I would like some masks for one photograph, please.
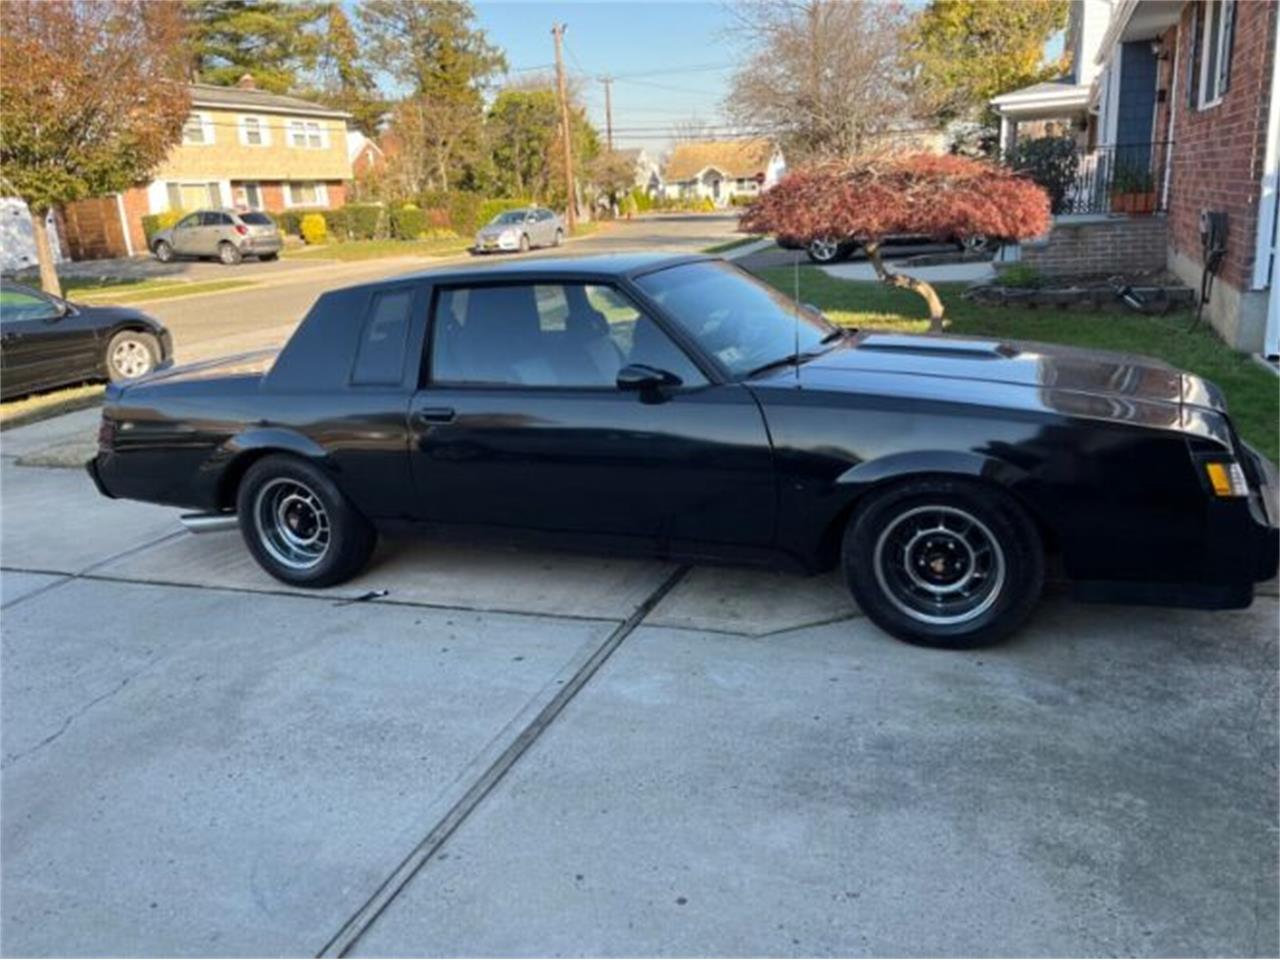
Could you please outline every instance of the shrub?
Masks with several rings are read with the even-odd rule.
[[[482,224],[480,217],[480,208],[484,199],[477,194],[462,191],[458,191],[447,195],[447,201],[451,228],[460,234],[465,235],[473,234]]]
[[[185,211],[179,210],[172,210],[154,214],[145,215],[140,219],[148,246],[155,233],[173,226],[185,215]]]
[[[1065,213],[1069,191],[1077,178],[1079,159],[1077,142],[1071,137],[1042,137],[1017,142],[1011,164],[1014,168],[1042,187],[1049,195],[1052,213]]]
[[[424,222],[428,230],[438,230],[442,229],[447,230],[451,230],[451,221],[447,207],[438,207],[423,210]]]
[[[458,234],[453,230],[448,228],[432,227],[428,227],[421,235],[423,239],[430,240],[449,240],[458,239]]]
[[[273,215],[281,232],[286,235],[301,236],[301,223],[302,215],[294,211],[285,211]]]
[[[717,208],[715,202],[709,197],[704,197],[699,205],[694,208],[702,212],[714,212]]]
[[[327,238],[325,217],[320,213],[308,213],[301,218],[301,233],[303,238],[308,245],[323,244]]]
[[[424,231],[426,219],[422,210],[412,205],[406,205],[399,208],[395,208],[390,211],[390,231],[393,238],[400,240],[414,240]]]
[[[654,205],[654,198],[646,191],[640,187],[636,187],[631,191],[630,196],[634,203],[638,212],[647,212],[653,209]]]
[[[320,215],[324,218],[326,230],[331,240],[342,242],[349,238],[348,214],[346,208],[340,208],[321,211]]]
[[[344,208],[347,218],[347,227],[351,237],[357,240],[373,239],[379,236],[382,227],[383,213],[383,208],[381,204],[349,204]]]
[[[999,270],[994,282],[998,285],[1004,287],[1022,287],[1037,288],[1044,284],[1044,279],[1032,264],[1016,262]]]

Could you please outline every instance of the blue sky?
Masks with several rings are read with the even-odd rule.
[[[724,123],[720,110],[735,48],[723,29],[732,17],[724,4],[710,2],[635,2],[631,0],[592,0],[588,2],[547,2],[504,0],[474,2],[479,25],[487,32],[490,40],[504,49],[513,74],[550,70],[554,60],[552,22],[566,23],[565,62],[597,127],[604,133],[604,90],[597,77],[607,73],[618,77],[612,86],[615,147],[646,146],[652,151],[667,147],[672,123],[695,116],[707,123]]]

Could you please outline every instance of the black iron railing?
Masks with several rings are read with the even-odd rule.
[[[1055,199],[1055,214],[1150,214],[1164,210],[1166,165],[1169,154],[1169,142],[1145,142],[1099,146],[1092,150],[1078,152],[1075,172]]]

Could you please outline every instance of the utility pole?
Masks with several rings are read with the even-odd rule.
[[[567,28],[564,24],[553,24],[552,32],[555,44],[555,58],[558,93],[560,104],[563,152],[568,200],[567,201],[566,217],[570,235],[575,230],[577,218],[575,184],[572,155],[570,117],[562,55],[562,42],[564,33]]]
[[[612,77],[607,75],[600,78],[605,90],[606,126],[606,136],[607,148],[609,153],[613,153],[612,124],[611,95],[611,85],[613,81]]]

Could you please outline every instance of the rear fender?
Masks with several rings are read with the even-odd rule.
[[[276,427],[255,427],[247,430],[229,439],[223,444],[214,460],[221,465],[217,499],[221,508],[234,507],[236,494],[241,479],[254,462],[269,454],[290,454],[306,459],[331,472],[333,463],[326,450],[312,439],[293,430]]]

